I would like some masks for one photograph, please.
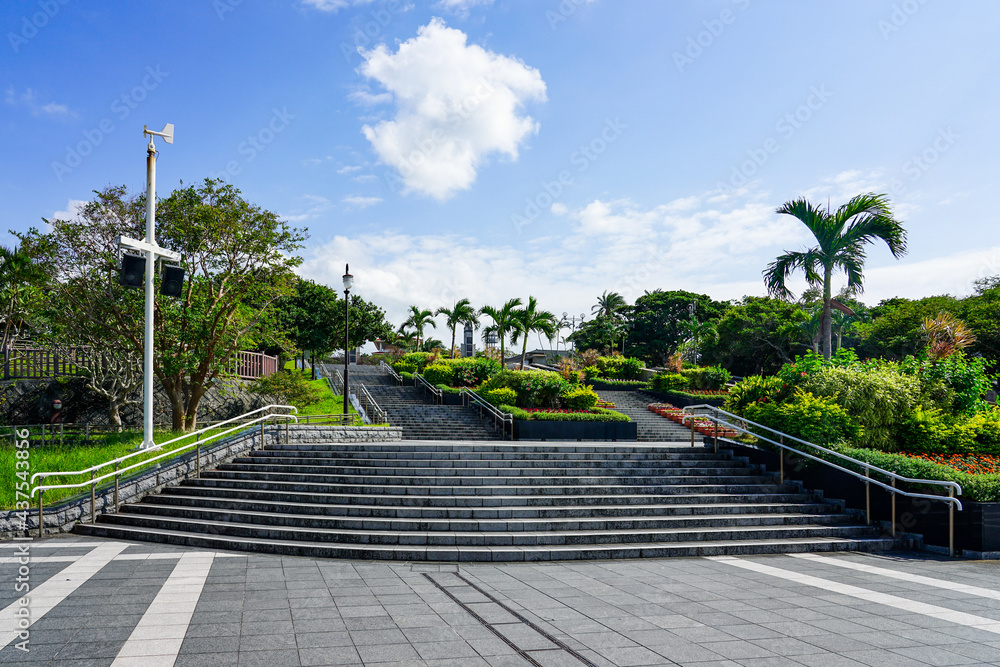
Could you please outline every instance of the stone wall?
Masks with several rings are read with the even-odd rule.
[[[119,504],[137,502],[143,497],[197,474],[196,449],[192,449],[174,458],[168,458],[155,467],[121,479],[119,483]],[[298,426],[293,424],[287,430],[289,444],[302,444],[338,442],[357,443],[399,441],[402,436],[400,428],[356,427],[315,424]],[[203,448],[201,452],[201,469],[207,470],[265,445],[285,443],[286,430],[284,425],[265,425],[263,439],[259,425]],[[47,534],[72,531],[77,521],[90,521],[92,509],[89,488],[82,489],[82,494],[43,509],[44,530]],[[0,539],[8,539],[28,534],[38,536],[38,509],[36,496],[33,507],[28,511],[0,510]],[[115,511],[113,486],[97,490],[93,509],[96,514]]]

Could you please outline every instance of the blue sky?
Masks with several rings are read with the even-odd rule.
[[[55,215],[71,216],[75,205],[108,184],[144,188],[144,125],[176,124],[175,144],[159,144],[158,191],[222,175],[252,201],[310,229],[301,274],[336,287],[349,261],[358,293],[382,305],[397,324],[410,303],[433,309],[467,296],[476,306],[534,294],[549,311],[588,312],[602,290],[618,290],[631,301],[646,289],[689,289],[724,299],[764,293],[759,273],[775,255],[809,242],[799,223],[773,214],[781,202],[801,196],[837,204],[867,190],[887,193],[909,232],[910,255],[896,262],[884,247],[871,248],[865,299],[969,292],[974,278],[1000,273],[997,213],[986,205],[997,178],[1000,5],[991,2],[841,1],[834,3],[744,0],[705,2],[447,0],[432,3],[335,0],[203,0],[164,3],[66,0],[5,1],[0,49],[0,205],[6,229],[23,230]]]

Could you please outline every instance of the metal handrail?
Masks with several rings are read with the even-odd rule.
[[[506,440],[506,425],[510,423],[511,431],[511,440],[514,436],[513,429],[513,415],[510,413],[503,412],[471,390],[467,387],[461,387],[459,392],[465,402],[466,397],[471,403],[475,403],[480,407],[486,410],[494,419],[494,426],[500,420],[502,436]]]
[[[364,384],[359,384],[360,388],[361,396],[368,406],[367,409],[370,412],[373,419],[377,420],[377,423],[389,423],[386,413],[378,404],[372,396],[367,388]]]
[[[961,485],[950,481],[909,478],[816,444],[804,440],[707,404],[683,407],[683,422],[698,417],[707,419],[715,423],[716,429],[714,438],[717,451],[719,440],[740,444],[728,438],[718,436],[718,429],[720,425],[751,436],[785,450],[790,450],[801,456],[848,474],[862,481],[866,490],[866,521],[871,524],[870,484],[874,484],[890,493],[892,501],[892,533],[895,537],[896,495],[944,502],[949,505],[949,553],[954,556],[954,509],[963,510],[963,505],[956,495],[962,495]],[[797,443],[810,447],[864,469],[864,475],[783,443],[786,438]],[[897,481],[901,482],[944,487],[948,489],[948,496],[943,496],[905,491],[895,486]],[[721,418],[719,413],[734,418],[741,423],[761,428],[778,436],[781,441],[776,441],[751,431],[744,427]],[[871,477],[872,472],[887,476],[892,483],[887,484]],[[784,483],[784,454],[780,458],[780,481]],[[708,410],[716,414],[694,414],[693,410]],[[692,425],[692,443],[694,438],[694,429]]]
[[[270,419],[288,419],[298,421],[296,406],[272,404],[216,424],[178,437],[144,450],[138,450],[118,458],[77,471],[56,471],[35,473],[30,480],[32,485],[31,496],[38,492],[39,514],[39,536],[43,535],[44,528],[43,515],[43,502],[44,492],[48,490],[82,488],[90,485],[91,493],[91,521],[96,519],[95,492],[97,484],[113,477],[115,481],[115,504],[117,510],[118,490],[118,482],[121,475],[165,458],[174,457],[193,447],[198,447],[197,467],[199,475],[201,466],[201,446],[209,442],[245,428],[254,424],[260,423],[262,437],[264,426],[263,422]],[[195,441],[163,453],[157,456],[142,460],[122,468],[121,463],[133,457],[163,449],[163,447],[191,437],[195,437]],[[92,477],[88,480],[73,484],[56,484],[50,485],[36,484],[36,481],[55,476],[84,475],[88,473]],[[242,422],[223,431],[209,435],[202,441],[201,436],[208,431],[236,421]],[[257,418],[246,420],[249,416],[267,410],[288,410],[292,412],[265,414]],[[95,475],[100,469],[114,465],[114,470],[100,476]]]
[[[385,369],[390,376],[394,378],[397,384],[402,384],[403,380],[402,376],[398,373],[388,364],[384,360],[380,360],[379,364],[381,368]]]
[[[431,394],[437,398],[439,403],[443,403],[443,391],[440,389],[430,384],[423,376],[418,373],[414,373],[414,376],[418,383],[423,386],[427,390],[429,390]]]

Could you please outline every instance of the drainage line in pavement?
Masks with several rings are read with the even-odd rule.
[[[557,638],[553,636],[517,611],[504,604],[492,595],[464,577],[461,573],[457,572],[454,574],[461,580],[493,602],[501,607],[550,641],[569,653],[583,663],[589,667],[597,667],[597,665],[573,649]]]
[[[536,667],[544,667],[539,663],[533,657],[515,644],[508,638],[501,633],[488,622],[444,587],[427,573],[423,573],[423,576],[433,583],[433,584],[495,635],[513,649],[523,658]]]

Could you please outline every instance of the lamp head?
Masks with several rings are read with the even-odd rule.
[[[343,283],[345,291],[349,291],[353,285],[353,277],[349,271],[349,265],[345,264],[345,273],[343,277]]]

